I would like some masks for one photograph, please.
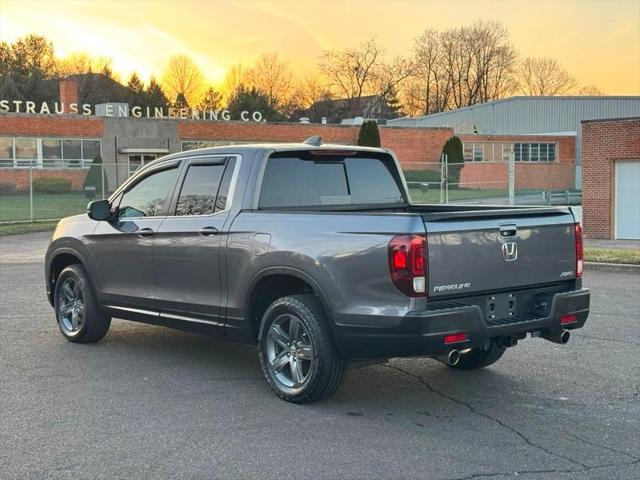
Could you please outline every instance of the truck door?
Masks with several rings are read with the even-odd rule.
[[[156,247],[156,274],[159,306],[162,322],[191,330],[221,333],[223,312],[226,293],[222,279],[222,249],[226,243],[224,228],[229,218],[229,198],[232,193],[232,181],[237,163],[235,157],[210,157],[189,160],[183,171],[172,204],[172,210],[160,225]]]

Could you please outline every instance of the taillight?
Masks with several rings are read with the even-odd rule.
[[[388,247],[388,253],[390,273],[391,278],[396,288],[406,295],[413,297],[425,296],[426,288],[426,271],[427,267],[426,256],[426,239],[425,235],[400,235],[392,238]]]
[[[576,260],[576,277],[581,278],[583,274],[584,261],[583,252],[583,241],[582,228],[580,223],[575,223],[575,238]]]

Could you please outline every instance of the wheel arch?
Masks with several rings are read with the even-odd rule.
[[[47,276],[46,280],[47,284],[47,293],[49,302],[53,307],[54,301],[53,297],[57,280],[63,269],[71,265],[78,264],[82,266],[88,274],[90,283],[95,293],[96,291],[93,278],[89,273],[85,259],[81,253],[74,249],[67,247],[60,247],[53,252],[50,256],[50,259],[47,264]]]
[[[246,295],[245,306],[245,316],[248,320],[250,338],[256,340],[262,315],[268,306],[276,299],[286,295],[309,293],[314,295],[319,299],[328,318],[330,328],[333,334],[334,326],[330,305],[322,288],[310,275],[303,271],[292,267],[270,267],[261,271],[253,277]]]

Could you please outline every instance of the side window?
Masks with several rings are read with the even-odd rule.
[[[227,205],[227,200],[236,159],[231,158],[224,164],[194,164],[189,166],[183,182],[176,207],[175,216],[196,215],[208,215],[225,209]]]
[[[179,216],[190,215],[201,215],[212,214],[214,211],[216,196],[224,170],[224,164],[210,165],[196,165],[190,165],[183,182],[176,208],[175,215]]]
[[[177,178],[178,168],[172,168],[154,173],[146,177],[123,194],[119,206],[119,218],[126,218],[150,216],[159,216],[165,214],[167,209],[173,187]]]
[[[215,212],[221,211],[228,207],[229,196],[232,177],[235,169],[236,159],[231,157],[227,162],[223,176],[218,193],[215,208]]]

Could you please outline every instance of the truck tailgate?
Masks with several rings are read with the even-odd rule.
[[[465,211],[423,215],[427,234],[428,274],[428,296],[433,297],[452,295],[464,295],[486,291],[510,290],[533,285],[551,284],[573,279],[576,275],[575,221],[570,210],[560,208],[520,209],[519,210]]]

